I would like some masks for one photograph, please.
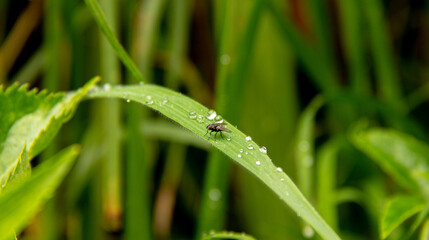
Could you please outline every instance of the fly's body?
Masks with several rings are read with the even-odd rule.
[[[215,140],[216,138],[217,133],[220,133],[221,137],[223,137],[222,133],[223,131],[226,132],[230,133],[231,131],[228,129],[224,127],[224,126],[228,125],[225,123],[212,123],[214,124],[210,124],[206,127],[207,131],[205,135],[210,131],[210,137],[212,132],[215,132]]]

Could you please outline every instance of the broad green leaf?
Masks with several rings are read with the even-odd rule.
[[[425,221],[422,228],[419,239],[422,240],[424,240],[429,239],[429,219]]]
[[[197,102],[181,94],[162,87],[151,85],[135,85],[133,86],[116,86],[109,89],[95,88],[87,95],[92,98],[108,97],[121,98],[138,102],[160,112],[166,116],[190,130],[210,143],[256,176],[270,188],[301,217],[306,221],[325,239],[339,239],[336,233],[330,228],[287,175],[279,168],[275,166],[265,152],[263,148],[259,148],[257,144],[236,128],[229,124],[225,127],[232,131],[229,133],[224,133],[224,138],[217,136],[217,138],[205,136],[208,124],[214,123],[213,114],[208,114],[209,110]],[[248,154],[241,153],[239,149],[247,149]]]
[[[68,120],[72,115],[76,107],[88,91],[90,87],[98,81],[98,77],[90,81],[83,87],[77,91],[66,94],[62,93],[48,94],[45,90],[38,93],[34,89],[28,92],[26,84],[22,87],[14,85],[5,90],[0,89],[0,123],[0,179],[3,186],[7,177],[15,167],[25,145],[25,150],[28,154],[30,160],[44,149],[48,145],[60,128],[62,124]]]
[[[378,128],[372,128],[374,129],[358,131],[353,134],[352,140],[356,147],[368,155],[401,184],[406,187],[412,190],[419,190],[429,200],[429,146],[422,142],[410,136],[393,130],[389,130]]]
[[[413,215],[423,210],[426,206],[426,202],[422,198],[413,196],[396,196],[387,202],[383,213],[381,219],[381,228],[380,233],[382,239],[386,238],[394,229],[407,219]]]
[[[203,234],[202,240],[221,239],[227,239],[246,240],[256,240],[255,238],[249,235],[242,233],[229,232],[225,231],[221,232],[214,232],[214,231],[207,234]]]
[[[71,146],[56,155],[43,163],[35,169],[31,177],[27,180],[19,184],[15,185],[9,190],[4,192],[0,197],[0,240],[7,239],[15,233],[13,232],[19,233],[25,226],[32,217],[36,214],[40,207],[53,193],[70,169],[79,151],[79,146]]]

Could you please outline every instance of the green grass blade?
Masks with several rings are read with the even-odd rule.
[[[381,217],[381,223],[380,228],[381,239],[385,239],[389,235],[390,235],[392,231],[407,219],[413,215],[423,210],[426,206],[426,202],[422,198],[413,196],[396,196],[387,202],[382,216]]]
[[[324,103],[323,97],[319,96],[314,98],[308,107],[304,111],[298,121],[297,131],[296,146],[295,152],[297,169],[298,185],[303,193],[307,198],[312,199],[312,185],[313,177],[312,179],[314,168],[313,169],[314,155],[314,139],[315,117],[317,112]]]
[[[123,63],[131,73],[136,80],[142,82],[144,79],[137,67],[128,55],[122,46],[119,42],[110,26],[107,21],[105,16],[96,0],[85,0],[85,2],[89,8],[95,20],[114,50]]]
[[[356,93],[365,94],[370,92],[371,87],[365,63],[365,58],[363,29],[361,8],[359,6],[359,1],[355,0],[348,1],[340,1],[338,2],[340,10],[339,11],[341,19],[342,38],[345,50],[345,56],[348,67],[348,74],[351,84],[351,86]]]
[[[384,23],[385,20],[383,15],[382,0],[365,0],[361,1],[368,23],[368,27],[370,38],[370,42],[374,59],[377,78],[377,86],[380,93],[383,98],[398,103],[401,97],[401,86],[398,72],[396,70],[397,68],[394,62],[395,58],[393,53],[392,44],[389,39],[387,27]]]
[[[228,123],[227,127],[232,133],[225,133],[226,137],[231,137],[230,141],[219,137],[215,140],[212,136],[210,140],[206,135],[206,126],[214,121],[205,117],[209,109],[201,105],[197,102],[181,94],[162,87],[151,85],[140,85],[136,86],[119,86],[113,87],[109,90],[97,88],[87,95],[90,98],[98,98],[105,97],[126,99],[138,102],[163,114],[191,131],[201,137],[203,141],[208,141],[214,146],[252,173],[270,188],[304,220],[308,223],[325,239],[340,239],[336,233],[330,228],[313,207],[306,199],[288,176],[274,165],[271,160],[255,142],[251,140],[247,141],[245,134]],[[240,155],[240,149],[248,148],[249,155]],[[249,149],[249,144],[251,144],[252,149]]]
[[[136,35],[137,41],[140,44],[136,46],[136,62],[144,77],[147,81],[151,82],[153,79],[152,75],[153,59],[155,54],[156,46],[160,33],[160,27],[163,14],[166,6],[167,0],[149,0],[143,2],[141,6],[140,13],[140,20],[138,24],[139,27]]]
[[[331,227],[338,230],[337,201],[341,201],[337,198],[344,196],[346,194],[341,194],[335,190],[336,183],[337,169],[337,156],[339,148],[338,140],[331,140],[322,146],[317,156],[317,205],[320,213]],[[352,194],[348,194],[349,196]]]
[[[32,175],[28,180],[5,192],[0,197],[0,239],[8,239],[7,236],[13,236],[13,231],[20,232],[32,217],[36,214],[40,207],[46,200],[47,198],[51,197],[54,191],[62,181],[70,169],[79,151],[79,147],[75,146],[72,146],[62,151],[36,168]]]
[[[282,35],[295,52],[298,58],[302,63],[304,67],[315,83],[320,89],[327,92],[331,92],[340,88],[337,78],[331,68],[327,65],[328,61],[325,61],[326,56],[324,56],[320,49],[315,46],[311,45],[309,41],[303,38],[290,20],[286,18],[279,8],[274,5],[271,0],[256,0],[263,2],[265,6],[271,15],[275,23],[279,28]],[[316,55],[321,56],[320,61],[316,61],[314,57]]]

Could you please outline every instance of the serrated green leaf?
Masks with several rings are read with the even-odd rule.
[[[136,85],[132,86],[116,86],[109,89],[95,89],[87,95],[92,98],[108,97],[121,98],[136,101],[156,110],[200,136],[202,140],[207,141],[255,175],[270,188],[301,217],[308,223],[325,239],[340,239],[306,199],[288,176],[274,165],[266,153],[259,150],[259,146],[253,140],[246,140],[247,136],[236,128],[229,124],[225,127],[232,131],[229,133],[224,133],[225,137],[209,138],[205,135],[207,131],[206,126],[214,122],[213,120],[209,120],[207,116],[208,109],[197,102],[181,94],[159,86],[151,85]],[[248,154],[240,153],[240,149],[247,149]],[[230,142],[225,138],[231,137]]]
[[[19,184],[13,186],[9,191],[5,191],[0,197],[0,240],[7,239],[15,233],[13,232],[19,233],[36,213],[40,207],[53,193],[70,169],[79,151],[79,146],[71,146],[59,153],[36,168],[32,176],[27,180]]]
[[[422,142],[410,136],[393,130],[389,130],[378,128],[373,128],[373,129],[356,132],[352,135],[352,140],[356,147],[368,155],[401,184],[409,189],[420,191],[429,200],[429,146]]]
[[[13,168],[9,173],[9,174],[1,178],[0,179],[0,194],[9,183],[10,182],[15,184],[25,180],[30,176],[31,172],[31,168],[26,150],[25,143],[24,146],[18,159],[18,160]]]
[[[28,154],[30,160],[44,149],[54,137],[63,123],[67,121],[72,115],[78,104],[89,90],[91,86],[97,82],[99,78],[94,78],[79,90],[66,94],[62,93],[48,94],[45,90],[37,94],[35,89],[28,91],[26,85],[20,87],[14,85],[5,90],[0,89],[0,123],[0,162],[0,179],[7,177],[16,165],[25,143],[25,150]]]
[[[380,231],[382,239],[386,238],[392,231],[408,218],[424,209],[426,205],[426,203],[422,198],[413,196],[397,196],[387,201],[383,214],[381,218],[381,229]]]

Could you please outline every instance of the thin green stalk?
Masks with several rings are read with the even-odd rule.
[[[147,121],[142,121],[143,117],[143,109],[139,108],[136,104],[127,104],[126,109],[126,114],[127,118],[126,125],[127,136],[125,146],[126,144],[125,181],[125,239],[135,239],[136,236],[143,240],[148,240],[153,239],[152,232],[152,221],[150,201],[151,195],[150,187],[151,185],[151,177],[149,165],[149,160],[148,147],[145,134],[140,131],[141,124],[145,125]],[[127,34],[128,49],[132,49],[133,31],[133,23],[136,15],[134,10],[135,0],[129,0],[127,5],[128,7],[124,15],[129,17],[125,19],[127,29],[124,30]],[[126,74],[126,80],[129,85],[135,81],[130,74]]]
[[[307,3],[310,9],[310,17],[312,21],[311,24],[318,43],[317,42],[318,47],[323,55],[321,56],[326,62],[326,66],[333,76],[336,76],[337,66],[335,58],[334,43],[335,43],[331,36],[332,32],[331,26],[332,24],[329,18],[328,10],[326,6],[327,5],[326,1],[322,0],[306,0]]]
[[[337,156],[339,148],[339,143],[338,139],[334,139],[329,141],[321,147],[317,157],[317,202],[318,209],[326,221],[334,230],[338,230],[338,226],[339,224],[338,219],[336,183],[337,169]]]
[[[340,1],[338,2],[340,9],[341,25],[343,42],[345,47],[345,55],[348,67],[348,74],[351,84],[351,86],[355,93],[362,94],[369,94],[371,88],[368,74],[365,62],[365,55],[363,33],[362,14],[357,0],[351,0],[347,1]]]
[[[103,122],[101,123],[105,132],[106,154],[104,157],[103,196],[103,209],[107,224],[109,230],[117,231],[122,227],[121,218],[123,210],[122,203],[122,190],[121,142],[120,122],[121,112],[119,102],[112,100],[104,100],[102,108]],[[120,83],[119,63],[117,59],[114,51],[105,37],[101,34],[100,45],[100,50],[101,76],[107,84],[115,85]],[[117,31],[118,2],[115,0],[101,1],[106,14],[106,19],[112,27],[113,31]]]
[[[136,44],[136,61],[143,75],[148,82],[152,82],[152,75],[153,59],[156,47],[155,47],[159,37],[159,31],[162,17],[166,6],[167,0],[148,0],[143,3],[140,10],[141,19],[138,24],[139,28],[137,32],[136,39],[137,39]]]
[[[304,111],[298,121],[297,131],[296,148],[295,152],[297,169],[298,185],[303,193],[308,199],[312,200],[313,181],[314,169],[313,165],[314,159],[314,139],[315,117],[317,112],[323,104],[325,102],[321,96],[317,96]]]
[[[172,2],[172,15],[170,19],[170,29],[171,33],[170,40],[171,52],[169,60],[169,71],[167,72],[166,83],[167,86],[172,89],[178,89],[179,83],[179,77],[183,67],[184,67],[185,57],[187,50],[189,30],[189,25],[191,5],[191,0],[177,0]]]
[[[217,108],[225,117],[234,122],[238,122],[241,113],[240,108],[243,103],[242,96],[244,95],[246,75],[250,61],[252,49],[262,10],[261,6],[258,2],[253,8],[247,28],[241,40],[236,62],[231,69],[229,63],[225,64],[225,60],[219,64],[217,84]],[[224,223],[226,204],[230,165],[229,160],[217,151],[210,153],[203,190],[203,197],[200,209],[196,238],[198,238],[205,232],[212,230],[220,230]],[[222,39],[218,59],[220,60],[226,56],[230,59],[235,56],[231,49],[233,42],[234,29],[233,18],[234,5],[229,2],[225,2],[227,11],[224,14],[223,22],[228,23],[223,25]],[[211,194],[214,191],[219,192],[221,196],[220,198],[213,198]]]
[[[112,29],[109,25],[104,14],[96,0],[85,0],[85,2],[92,14],[95,20],[113,49],[114,49],[116,53],[123,63],[135,78],[139,81],[143,82],[144,79],[143,76],[134,63],[128,55],[116,37]]]
[[[377,87],[381,97],[388,101],[392,101],[397,105],[402,95],[399,74],[398,74],[391,42],[390,42],[384,17],[382,4],[381,0],[365,0],[361,1],[368,23],[368,27],[371,47],[375,65],[376,79]]]

